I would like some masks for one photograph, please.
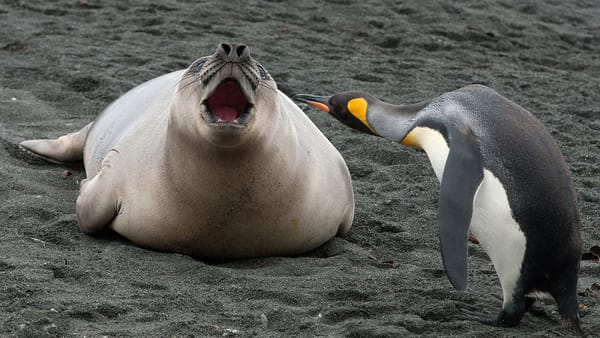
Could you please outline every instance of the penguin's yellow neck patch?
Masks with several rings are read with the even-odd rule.
[[[358,119],[374,133],[372,134],[376,134],[370,125],[367,120],[367,115],[368,105],[367,101],[363,98],[355,98],[348,101],[347,106],[348,111],[355,117]]]
[[[435,149],[437,147],[447,146],[447,145],[441,133],[436,130],[430,128],[424,127],[416,127],[410,131],[400,143],[406,146],[418,149],[422,149],[426,151]]]
[[[418,131],[414,130],[418,128],[415,128],[405,136],[405,137],[401,142],[403,145],[418,149],[421,149],[421,146],[419,145],[418,138]]]
[[[424,150],[428,157],[433,168],[437,178],[441,183],[443,172],[447,158],[449,154],[449,146],[443,136],[439,131],[426,127],[414,127],[401,142],[401,144],[415,148]]]

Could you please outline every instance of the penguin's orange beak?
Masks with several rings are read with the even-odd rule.
[[[293,100],[311,105],[324,111],[328,113],[332,110],[329,105],[329,97],[323,96],[317,96],[305,94],[297,94],[291,97]]]

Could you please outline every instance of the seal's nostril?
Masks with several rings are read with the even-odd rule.
[[[229,55],[232,49],[232,47],[230,44],[226,43],[219,43],[216,50],[216,55],[218,55],[221,59],[226,60],[229,58]]]
[[[250,56],[250,52],[248,47],[245,45],[240,45],[236,47],[236,52],[238,56],[238,60],[241,62],[243,62],[247,60]]]
[[[236,48],[236,52],[238,56],[239,57],[240,57],[245,53],[247,48],[246,47],[245,45],[241,45]]]
[[[245,45],[241,44],[239,45],[235,44],[221,43],[217,46],[216,55],[226,62],[243,62],[247,61],[250,56],[249,52],[249,48]]]
[[[231,51],[231,46],[229,44],[225,43],[221,43],[220,46],[220,47],[225,53],[225,55],[229,55]]]

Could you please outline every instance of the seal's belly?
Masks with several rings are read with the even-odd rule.
[[[175,251],[196,257],[213,258],[233,258],[299,254],[316,248],[335,236],[340,225],[340,215],[331,211],[330,216],[317,218],[312,215],[323,214],[320,210],[310,210],[310,207],[297,208],[293,206],[282,204],[280,213],[274,213],[265,206],[262,211],[259,204],[254,204],[251,208],[231,209],[219,209],[219,206],[199,203],[196,208],[179,205],[166,205],[151,207],[147,206],[131,208],[126,207],[113,221],[111,227],[118,233],[140,246],[167,251]]]
[[[210,169],[206,168],[185,176],[185,184],[176,184],[161,166],[146,162],[141,173],[134,173],[122,186],[119,200],[120,210],[110,226],[117,232],[140,246],[166,251],[174,251],[197,257],[232,258],[298,254],[317,248],[338,233],[347,231],[352,221],[354,207],[352,190],[345,166],[335,166],[338,157],[327,157],[317,161],[310,161],[316,165],[302,165],[293,170],[284,164],[264,167],[262,163],[273,163],[260,158],[247,167]],[[234,183],[230,181],[232,177],[243,174],[248,175]],[[327,166],[327,171],[322,170],[320,166]]]

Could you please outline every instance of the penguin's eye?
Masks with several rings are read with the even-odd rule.
[[[334,111],[336,110],[337,106],[336,102],[334,100],[330,99],[328,102],[330,107],[331,107],[331,110]]]

